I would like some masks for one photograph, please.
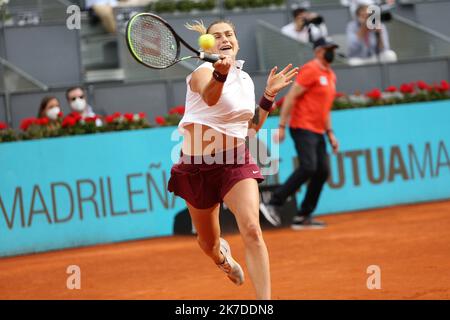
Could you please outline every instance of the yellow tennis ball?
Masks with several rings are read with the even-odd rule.
[[[215,44],[215,39],[213,35],[209,34],[204,34],[199,37],[198,42],[201,49],[206,50],[213,48]]]

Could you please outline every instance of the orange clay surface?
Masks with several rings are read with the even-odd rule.
[[[324,230],[295,231],[287,229],[264,231],[264,237],[269,249],[271,262],[273,299],[450,299],[450,201],[431,203],[402,206],[320,217],[330,225]],[[235,257],[243,266],[248,280],[240,287],[236,287],[226,277],[200,250],[194,237],[171,237],[96,246],[0,259],[0,299],[253,299],[254,295],[245,264],[243,244],[239,235],[226,235]],[[81,269],[81,290],[68,290],[66,286],[68,265],[78,265]],[[381,269],[381,290],[369,290],[366,285],[368,276],[367,269],[369,265],[378,265]]]

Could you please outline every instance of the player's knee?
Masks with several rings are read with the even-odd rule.
[[[263,240],[261,228],[258,223],[254,222],[252,222],[247,224],[244,228],[241,228],[241,234],[246,245],[257,245],[261,244]]]

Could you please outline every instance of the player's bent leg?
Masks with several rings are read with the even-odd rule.
[[[271,299],[270,269],[268,252],[263,238],[259,220],[259,191],[256,179],[249,178],[237,182],[224,197],[224,201],[233,213],[235,215],[241,236],[244,242],[246,251],[246,261],[249,274],[256,292],[256,299]]]
[[[197,240],[199,245],[206,255],[210,257],[216,264],[222,263],[225,257],[220,252],[220,231],[219,216],[220,204],[218,203],[212,207],[207,209],[197,209],[187,202],[186,202],[192,221],[197,232]]]

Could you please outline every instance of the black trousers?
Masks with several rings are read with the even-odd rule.
[[[323,187],[329,175],[329,164],[324,135],[315,133],[311,131],[302,129],[290,128],[290,132],[295,144],[299,162],[299,166],[290,176],[285,183],[274,191],[270,203],[276,205],[282,205],[290,195],[294,195],[301,185],[308,181],[307,191],[298,214],[304,216],[310,216],[316,207]]]

